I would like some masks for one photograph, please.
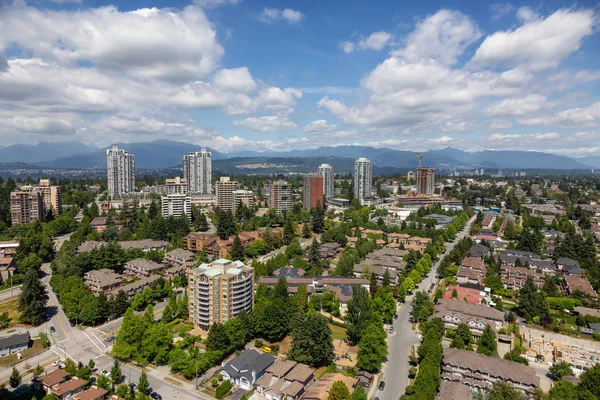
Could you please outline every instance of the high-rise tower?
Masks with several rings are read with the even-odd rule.
[[[183,156],[183,178],[188,180],[189,187],[189,193],[196,194],[211,194],[212,188],[212,154],[203,147],[200,152],[191,152]]]
[[[370,160],[366,158],[361,157],[355,161],[354,182],[354,194],[356,199],[362,201],[371,197],[372,185],[372,164]]]
[[[116,146],[113,146],[112,149],[106,149],[107,159],[108,192],[111,197],[125,195],[135,191],[135,170],[134,155],[127,152],[126,150],[120,149]]]
[[[332,166],[328,164],[321,164],[318,168],[318,174],[323,177],[323,189],[324,195],[326,199],[333,198],[334,196],[334,172]]]

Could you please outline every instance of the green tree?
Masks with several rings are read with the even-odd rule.
[[[332,333],[325,318],[319,314],[310,311],[295,327],[292,333],[293,342],[290,355],[293,360],[310,365],[312,367],[317,368],[331,364],[333,360],[333,350]]]
[[[303,223],[302,233],[302,237],[306,239],[310,238],[312,236],[312,232],[310,224],[308,222],[304,222],[306,223]]]
[[[142,371],[138,383],[138,389],[140,393],[147,394],[149,387],[149,383],[147,377],[146,371]]]
[[[377,290],[375,297],[372,302],[372,311],[379,314],[385,323],[391,323],[396,313],[396,302],[393,296],[392,290],[390,286],[383,286]]]
[[[370,322],[371,316],[371,300],[368,292],[364,288],[355,286],[352,290],[352,297],[348,303],[346,317],[348,325],[348,331],[347,329],[348,338],[351,344],[355,345],[359,343],[362,337],[363,332]]]
[[[122,373],[119,362],[115,359],[112,368],[111,366],[110,375],[111,381],[116,384],[121,378],[122,377]]]
[[[9,379],[9,383],[12,388],[17,388],[21,383],[21,376],[17,369],[14,367],[13,366],[12,372]]]
[[[474,340],[468,325],[462,323],[456,328],[455,335],[451,344],[451,347],[462,349],[472,350],[472,346],[474,342]]]
[[[142,344],[142,356],[151,363],[159,365],[168,362],[168,355],[171,348],[173,337],[173,335],[169,326],[161,323],[153,323],[144,333]]]
[[[45,288],[38,276],[37,271],[31,270],[26,273],[25,279],[23,283],[19,301],[20,320],[26,324],[37,325],[41,324],[43,320],[44,311],[48,300],[48,296]]]
[[[362,385],[357,385],[353,393],[351,395],[351,400],[368,400],[368,397]]]
[[[284,245],[288,245],[294,240],[296,236],[295,229],[295,223],[293,219],[291,214],[287,215],[286,220],[284,225],[283,238],[283,243]]]
[[[541,318],[549,315],[549,308],[543,293],[539,291],[531,276],[528,276],[526,282],[519,292],[518,309],[520,314],[527,318],[531,318],[534,316],[539,316]]]
[[[560,362],[555,362],[549,369],[549,371],[551,375],[553,380],[559,380],[566,376],[570,375],[574,375],[573,371],[571,367],[567,362],[563,361],[558,361]]]
[[[38,364],[34,369],[32,373],[34,380],[37,380],[41,375],[44,371],[44,368],[42,367]]]
[[[415,294],[413,299],[411,313],[410,313],[412,321],[425,321],[432,315],[434,310],[434,306],[429,297],[424,291],[420,291]]]
[[[111,380],[107,377],[103,375],[100,375],[98,379],[96,381],[96,386],[97,386],[106,390],[109,391],[112,389],[112,385]]]
[[[321,263],[320,253],[319,252],[320,246],[315,237],[313,239],[312,243],[309,249],[309,272],[308,270],[310,276],[320,276],[322,272]]]
[[[297,287],[297,291],[295,295],[295,299],[298,306],[302,311],[306,311],[308,306],[308,296],[307,287],[304,285],[300,285]]]
[[[525,400],[525,397],[518,389],[514,388],[509,384],[501,381],[494,382],[488,398],[488,400]]]
[[[580,378],[581,380],[579,387],[580,389],[587,390],[597,397],[600,397],[600,364],[595,364],[594,366],[582,374]]]
[[[477,342],[477,352],[490,356],[497,356],[497,346],[496,335],[490,326],[487,324],[483,332],[483,333]]]
[[[391,279],[390,274],[388,269],[386,269],[383,275],[382,280],[382,286],[385,287],[389,287],[391,283]]]
[[[224,325],[227,335],[229,343],[229,349],[234,350],[242,349],[248,340],[250,336],[246,329],[247,322],[240,320],[239,315],[237,318],[233,318],[226,321]]]
[[[349,390],[343,381],[335,381],[331,387],[328,396],[327,400],[350,400],[350,394]]]
[[[362,335],[359,345],[357,368],[373,373],[379,371],[388,351],[386,340],[386,334],[381,323],[373,322],[367,326]]]
[[[219,323],[213,323],[210,328],[208,336],[206,340],[206,347],[207,351],[221,351],[225,353],[229,351],[230,345],[229,338],[227,334],[227,331],[223,325]]]
[[[288,291],[288,286],[287,281],[285,277],[280,277],[277,282],[273,289],[272,294],[272,298],[275,299],[283,300],[287,300],[289,294]]]
[[[319,202],[316,207],[311,210],[311,222],[313,232],[319,234],[324,231],[324,220],[325,216],[323,208],[320,202]]]
[[[244,258],[244,248],[238,235],[237,234],[234,238],[231,248],[231,259],[235,261],[236,260],[243,260]]]

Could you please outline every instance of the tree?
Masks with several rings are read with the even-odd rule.
[[[19,310],[21,314],[20,318],[22,322],[33,325],[37,325],[42,324],[45,307],[48,300],[48,296],[45,288],[38,276],[37,271],[31,270],[26,273],[25,280],[22,286],[21,294],[19,300]]]
[[[525,400],[525,398],[520,391],[514,388],[510,384],[500,381],[494,382],[488,398],[488,400]]]
[[[429,297],[424,291],[420,291],[415,294],[413,299],[411,313],[410,313],[412,321],[425,321],[432,315],[434,310],[434,306]]]
[[[230,347],[229,338],[227,334],[227,331],[223,325],[219,323],[213,323],[210,328],[208,336],[206,340],[206,351],[221,351],[227,353]]]
[[[159,365],[168,362],[168,355],[171,348],[171,344],[173,339],[173,335],[169,326],[161,323],[153,323],[144,333],[142,344],[142,356],[151,363]]]
[[[335,381],[329,390],[329,394],[327,400],[346,400],[350,399],[350,394],[349,390],[343,381]]]
[[[406,278],[405,278],[401,285],[401,286],[404,290],[406,293],[411,292],[415,289],[415,284],[413,280],[409,277],[408,277]]]
[[[487,324],[483,332],[483,333],[477,342],[477,352],[490,356],[497,356],[497,348],[496,335],[490,326]]]
[[[560,380],[561,379],[565,376],[572,375],[570,376],[574,375],[573,371],[571,367],[567,362],[563,361],[559,361],[559,362],[554,363],[549,369],[550,374],[552,375],[552,379],[556,380]]]
[[[303,225],[302,232],[302,237],[306,239],[311,237],[312,235],[312,231],[309,223],[307,222],[306,221]]]
[[[95,363],[93,359],[90,359],[88,363],[88,368],[89,366],[90,370],[93,370],[95,366]]]
[[[362,385],[357,385],[354,391],[351,395],[350,399],[353,400],[368,400],[368,397]]]
[[[138,383],[138,389],[140,393],[147,394],[149,387],[149,383],[147,377],[146,371],[142,371]]]
[[[346,317],[348,324],[348,338],[351,344],[355,345],[360,342],[364,329],[369,325],[371,317],[371,299],[365,288],[354,286],[352,290],[352,297],[348,303]]]
[[[96,386],[97,386],[106,390],[109,391],[111,390],[112,386],[111,382],[109,378],[103,375],[100,375],[98,379],[96,381]]]
[[[113,383],[115,383],[119,382],[122,376],[122,372],[121,371],[119,362],[116,360],[114,360],[114,363],[110,371],[110,377]]]
[[[321,276],[321,260],[319,251],[320,247],[319,243],[317,241],[314,237],[312,243],[309,249],[309,266],[310,268],[308,272],[310,276]]]
[[[237,234],[234,238],[231,248],[231,259],[235,261],[240,259],[240,261],[244,259],[244,248],[238,235]]]
[[[392,290],[390,286],[383,286],[378,290],[372,303],[372,311],[379,314],[385,323],[391,323],[393,319],[396,312],[396,302],[393,296]]]
[[[12,388],[17,388],[21,383],[21,376],[16,367],[13,367],[12,372],[9,379],[9,383]]]
[[[588,390],[594,395],[598,397],[600,396],[600,364],[595,364],[594,366],[582,374],[580,378],[581,380],[579,388],[584,390]]]
[[[529,365],[529,361],[518,352],[518,350],[514,349],[509,352],[505,353],[504,358],[506,360],[507,360],[519,363],[526,365]]]
[[[272,294],[272,298],[275,299],[283,300],[287,300],[289,294],[288,291],[288,286],[287,281],[285,277],[280,277],[277,282],[273,289]]]
[[[460,323],[455,332],[455,335],[451,344],[451,347],[462,349],[472,350],[472,345],[474,341],[473,337],[469,328],[465,323]]]
[[[288,216],[287,214],[286,220],[284,225],[283,238],[283,243],[284,245],[288,245],[294,240],[296,236],[295,229],[295,223],[290,213]]]
[[[391,282],[391,279],[390,274],[388,269],[386,267],[384,274],[382,278],[382,286],[385,287],[389,287]]]
[[[37,380],[40,375],[44,372],[44,368],[42,367],[38,364],[34,369],[32,373],[35,380]]]
[[[229,350],[235,350],[242,349],[251,336],[251,331],[250,334],[247,330],[247,321],[243,321],[238,317],[227,320],[224,325],[227,335],[229,343]]]
[[[297,291],[295,295],[295,299],[298,306],[302,311],[306,311],[308,306],[308,296],[307,287],[304,285],[300,285],[297,287]]]
[[[290,356],[295,361],[307,364],[314,368],[330,365],[333,360],[333,355],[334,349],[332,339],[332,333],[325,318],[321,315],[314,312],[309,312],[295,327],[292,333],[293,342]]]
[[[324,231],[324,220],[325,214],[322,206],[320,202],[318,202],[317,206],[311,210],[311,214],[312,228],[313,232],[319,234]]]
[[[373,373],[379,371],[388,351],[386,340],[386,334],[381,324],[377,322],[371,322],[364,331],[359,344],[358,358],[357,367],[362,370]]]
[[[520,314],[527,318],[531,318],[534,316],[539,316],[541,318],[549,315],[549,308],[543,293],[539,291],[531,276],[528,276],[525,283],[519,292],[518,310]]]

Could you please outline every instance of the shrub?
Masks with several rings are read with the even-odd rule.
[[[257,339],[258,340],[255,340],[254,344],[256,348],[261,348],[263,347],[263,343],[262,341]]]
[[[417,369],[415,367],[411,367],[409,370],[409,378],[413,379],[416,375],[417,373]]]
[[[219,382],[223,381],[223,377],[221,373],[219,373],[218,376],[218,380]]]
[[[219,382],[217,378],[212,378],[211,383],[212,387],[217,387],[219,384]]]
[[[231,389],[231,383],[229,380],[225,380],[216,390],[215,396],[217,399],[221,399],[227,395]]]

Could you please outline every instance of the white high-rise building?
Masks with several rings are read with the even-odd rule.
[[[235,212],[234,205],[233,196],[233,192],[239,188],[239,184],[235,181],[231,181],[229,177],[223,175],[216,184],[216,203],[217,207],[223,211],[230,211]]]
[[[183,156],[183,178],[187,180],[189,185],[189,193],[194,194],[211,194],[212,188],[211,182],[212,180],[212,154],[203,147],[200,152],[191,152]]]
[[[293,205],[292,198],[292,187],[287,181],[279,180],[272,183],[271,188],[271,193],[269,206],[274,209],[280,214],[287,211],[291,210]]]
[[[112,149],[107,149],[107,166],[108,188],[108,192],[111,197],[124,195],[135,192],[135,170],[134,155],[127,152],[126,150],[120,149],[116,146],[113,146]]]
[[[355,161],[354,182],[354,194],[356,199],[362,201],[371,197],[372,185],[372,164],[370,160],[366,158],[361,157]]]
[[[334,172],[332,166],[328,164],[321,164],[318,168],[318,174],[323,177],[323,192],[325,199],[329,199],[334,197]]]
[[[162,216],[166,218],[170,216],[176,217],[180,217],[184,215],[189,219],[191,219],[191,201],[190,197],[184,194],[173,193],[166,196],[162,196],[161,200],[162,210]]]

